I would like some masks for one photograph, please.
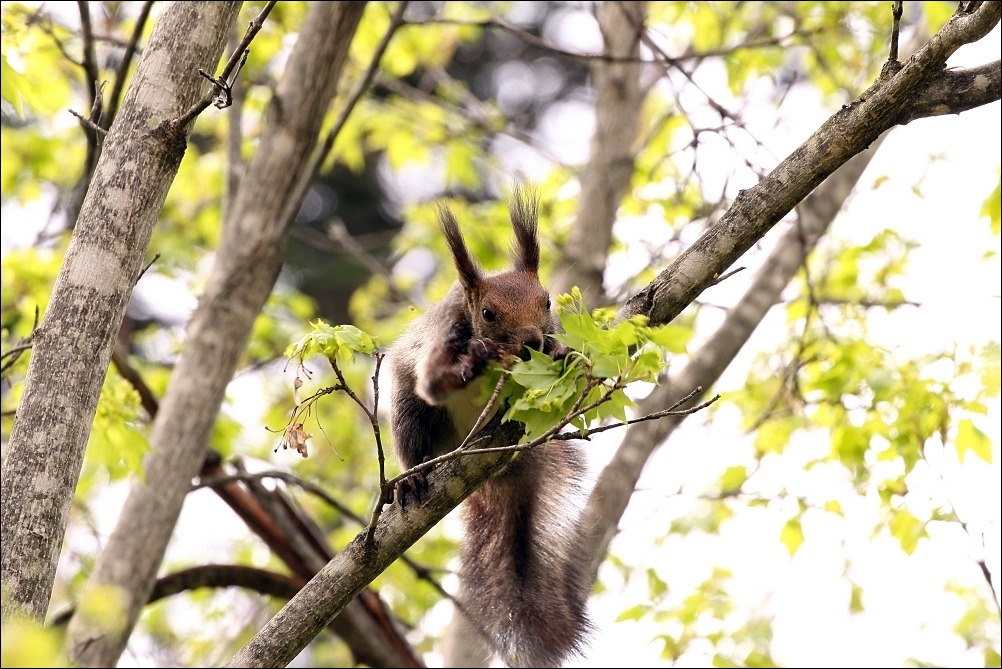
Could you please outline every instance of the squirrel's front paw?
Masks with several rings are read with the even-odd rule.
[[[570,353],[572,349],[550,336],[546,336],[543,345],[543,353],[547,354],[552,360],[562,360]]]
[[[480,374],[490,361],[502,359],[505,354],[504,348],[493,340],[486,338],[474,338],[469,341],[465,355],[460,358],[462,380],[464,385]]]
[[[488,361],[498,359],[502,354],[503,347],[497,342],[491,339],[474,337],[470,341],[468,348],[468,353],[471,358],[480,362],[486,363]]]

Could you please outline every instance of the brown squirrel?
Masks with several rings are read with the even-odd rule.
[[[585,464],[580,452],[566,442],[554,442],[520,453],[504,469],[473,492],[466,502],[465,537],[461,560],[462,590],[458,601],[507,664],[528,667],[557,666],[569,655],[579,653],[591,626],[585,611],[591,583],[574,528],[568,522],[567,507],[584,476]],[[453,212],[442,206],[439,217],[459,278],[447,295],[413,322],[390,350],[392,382],[391,429],[395,454],[405,470],[458,447],[473,429],[489,398],[478,379],[491,360],[509,361],[526,355],[526,346],[559,358],[568,350],[550,336],[557,331],[548,293],[537,278],[540,255],[537,233],[538,202],[516,188],[509,210],[516,240],[512,250],[513,269],[486,275],[470,255]],[[403,503],[409,487],[398,490],[398,502]]]

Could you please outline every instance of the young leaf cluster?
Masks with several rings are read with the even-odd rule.
[[[590,424],[612,418],[623,422],[627,420],[625,409],[632,403],[625,391],[626,385],[639,381],[654,383],[667,364],[665,352],[684,353],[690,330],[671,326],[649,327],[641,316],[617,322],[589,312],[578,289],[574,288],[571,293],[557,296],[557,313],[564,332],[553,336],[571,351],[561,360],[554,360],[544,353],[531,350],[529,359],[517,362],[509,371],[511,383],[507,383],[505,398],[509,402],[505,420],[517,420],[525,425],[524,443],[543,435],[569,416],[569,424],[584,433]]]
[[[287,348],[285,354],[290,360],[295,360],[301,365],[308,359],[319,355],[345,363],[353,362],[355,353],[370,355],[376,350],[377,344],[375,338],[355,326],[347,325],[330,325],[320,320],[311,322],[311,331],[304,335],[296,342]]]

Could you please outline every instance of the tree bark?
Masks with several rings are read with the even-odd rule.
[[[187,329],[187,344],[174,371],[150,436],[151,454],[146,462],[145,481],[133,485],[120,519],[82,596],[115,588],[122,598],[124,620],[120,629],[108,629],[106,621],[85,620],[80,614],[71,619],[67,644],[72,661],[87,666],[114,666],[154,585],[157,572],[193,477],[199,472],[216,416],[253,324],[275,282],[284,259],[284,234],[300,205],[311,157],[325,113],[337,88],[350,45],[366,2],[310,3],[300,34],[268,110],[261,143],[245,174],[225,225],[210,280]]]
[[[2,468],[2,584],[10,598],[1,611],[5,623],[17,610],[41,622],[51,595],[56,566],[88,437],[115,340],[157,218],[184,153],[189,127],[168,130],[167,120],[179,117],[208,92],[210,84],[197,74],[199,67],[212,72],[219,61],[226,34],[238,11],[240,2],[178,3],[167,7],[154,29],[121,110],[104,141],[104,148],[83,204],[48,307],[36,333],[24,390]]]

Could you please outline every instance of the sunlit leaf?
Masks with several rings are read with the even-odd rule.
[[[892,536],[898,539],[903,551],[909,555],[913,553],[917,546],[920,539],[927,536],[925,524],[909,512],[902,509],[893,509],[891,513],[889,526]]]
[[[785,523],[780,533],[780,540],[786,547],[791,557],[795,554],[804,541],[804,537],[799,516],[790,519]]]
[[[964,419],[958,422],[958,429],[955,444],[957,451],[958,457],[962,462],[969,452],[988,463],[992,462],[992,444],[990,439],[980,430],[974,424],[970,419]]]

